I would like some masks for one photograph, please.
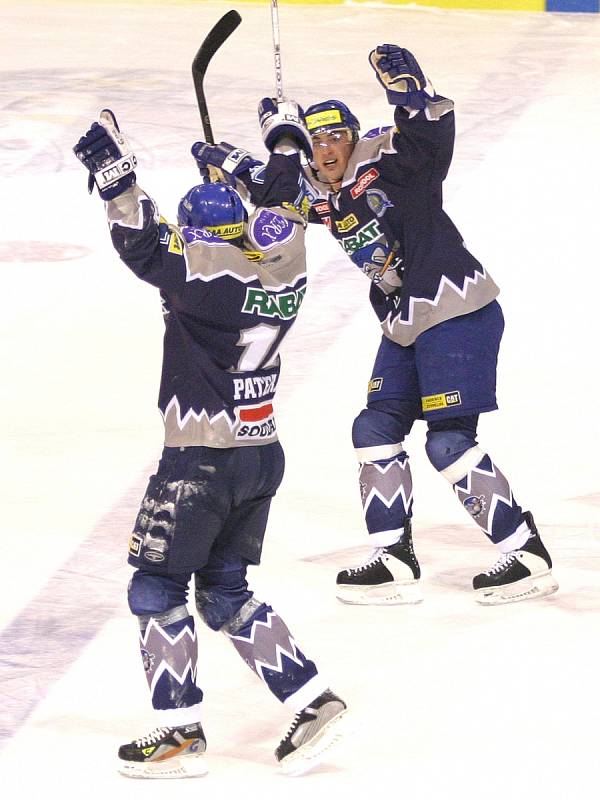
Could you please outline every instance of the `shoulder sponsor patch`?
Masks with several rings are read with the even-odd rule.
[[[183,242],[180,237],[175,231],[171,231],[168,247],[168,252],[178,255],[183,255]]]
[[[450,392],[422,397],[422,411],[430,411],[443,409],[448,407],[457,406],[462,404],[460,392],[458,391],[452,391]]]
[[[380,175],[379,171],[375,168],[371,168],[358,178],[356,182],[349,192],[354,200],[355,199],[362,195],[366,190]]]

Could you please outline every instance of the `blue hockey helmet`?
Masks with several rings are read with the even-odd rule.
[[[360,125],[359,121],[345,104],[337,100],[328,100],[312,105],[307,108],[305,115],[307,127],[312,136],[325,132],[331,132],[346,129],[350,131],[350,141],[354,142],[358,140]]]
[[[179,203],[177,216],[179,225],[201,228],[227,241],[241,239],[243,232],[243,225],[248,216],[240,197],[236,190],[230,186],[222,183],[205,183],[193,187],[184,196]]]

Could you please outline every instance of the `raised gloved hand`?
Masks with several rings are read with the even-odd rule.
[[[74,153],[89,171],[88,190],[92,192],[95,183],[98,187],[99,194],[103,200],[110,200],[122,193],[135,183],[136,178],[134,170],[137,164],[136,157],[131,151],[126,139],[120,131],[114,113],[108,109],[102,109],[98,122],[94,122],[91,127],[73,148]]]
[[[212,145],[198,140],[192,146],[191,151],[198,165],[201,176],[206,183],[213,178],[215,170],[220,170],[230,176],[235,177],[255,166],[262,164],[247,151],[224,142]]]
[[[262,136],[265,145],[270,152],[274,152],[280,139],[286,137],[292,139],[296,146],[304,152],[310,161],[312,157],[312,144],[310,135],[307,128],[303,109],[295,101],[288,100],[278,103],[275,99],[266,97],[259,102],[258,113]]]
[[[414,56],[407,50],[398,46],[384,43],[369,53],[369,60],[381,85],[385,88],[388,100],[392,105],[405,106],[419,110],[425,108],[425,100],[428,95],[424,90],[428,82]]]

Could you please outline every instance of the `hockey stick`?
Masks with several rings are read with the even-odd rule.
[[[217,51],[238,26],[241,21],[241,16],[237,11],[231,10],[219,19],[207,35],[196,54],[192,64],[192,73],[195,91],[202,124],[205,141],[210,144],[215,144],[203,84],[206,71],[211,60]]]
[[[278,104],[284,101],[282,81],[282,70],[281,61],[280,38],[279,22],[278,11],[278,4],[277,0],[271,0],[271,15],[272,31],[274,51],[275,80],[276,88],[276,99]]]

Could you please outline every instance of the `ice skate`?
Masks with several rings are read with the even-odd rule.
[[[376,548],[366,562],[360,566],[342,571],[338,574],[336,595],[338,599],[345,603],[364,605],[381,605],[414,604],[422,601],[423,597],[418,581],[420,577],[420,568],[413,549],[410,521],[408,519],[401,540],[393,545]]]
[[[146,736],[121,746],[118,753],[119,760],[118,771],[127,777],[156,779],[196,777],[206,774],[207,766],[204,755],[206,748],[206,741],[200,722],[195,724],[176,727],[159,727]]]
[[[330,749],[339,742],[343,734],[340,722],[346,711],[346,704],[330,690],[326,690],[309,705],[296,715],[288,732],[275,751],[275,755],[280,765],[280,771],[288,775],[300,775],[322,762]]]
[[[531,536],[521,548],[502,555],[502,556],[490,570],[475,576],[473,583],[477,602],[484,605],[502,604],[547,596],[558,590],[558,584],[551,572],[552,560],[540,537],[530,512],[525,512],[525,520],[531,532]]]

